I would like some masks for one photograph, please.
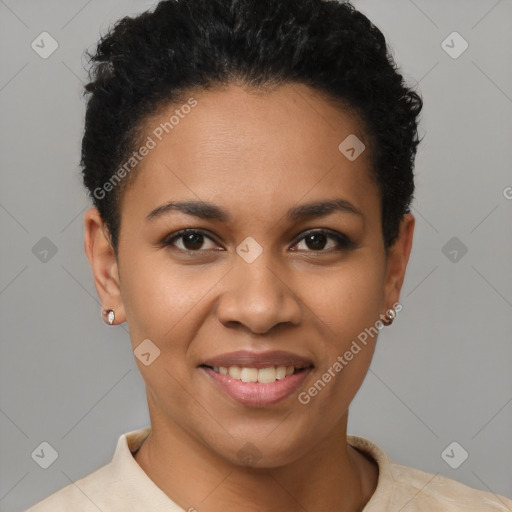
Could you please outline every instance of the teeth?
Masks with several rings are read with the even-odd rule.
[[[271,383],[276,381],[276,369],[272,367],[268,367],[270,368],[266,368],[260,369],[257,373],[257,381],[261,383]]]
[[[257,382],[258,380],[258,370],[254,368],[242,368],[241,371],[240,376],[240,380],[243,382]]]
[[[228,375],[232,378],[246,382],[273,383],[277,380],[281,380],[295,372],[295,366],[287,366],[269,367],[260,369],[244,367],[242,368],[237,366],[225,367],[219,366],[221,367],[213,367],[214,371],[223,375]]]
[[[286,367],[282,366],[276,368],[276,379],[279,380],[280,380],[286,377]]]
[[[235,366],[233,367],[229,367],[228,372],[229,376],[232,378],[240,380],[241,374],[241,368]]]

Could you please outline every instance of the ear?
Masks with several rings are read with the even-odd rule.
[[[413,215],[409,213],[404,215],[400,224],[399,234],[393,245],[389,249],[385,282],[384,302],[383,306],[386,311],[399,301],[401,288],[405,277],[405,273],[411,250],[412,249],[413,235],[415,224],[415,219]]]
[[[115,324],[121,323],[126,320],[123,302],[121,293],[118,266],[114,250],[111,244],[110,238],[110,234],[106,225],[103,221],[99,212],[96,208],[91,208],[84,214],[84,226],[85,230],[84,247],[86,255],[92,269],[95,285],[102,307],[102,312],[107,309],[112,309],[115,313]]]

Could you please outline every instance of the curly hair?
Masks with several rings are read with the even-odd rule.
[[[305,84],[332,100],[336,104],[356,113],[371,144],[371,176],[379,188],[384,246],[387,251],[396,239],[403,214],[409,213],[414,191],[414,161],[419,140],[417,131],[418,117],[423,105],[421,97],[407,86],[387,46],[384,35],[371,21],[347,1],[326,0],[161,0],[153,10],[119,20],[99,41],[95,54],[86,53],[92,63],[84,93],[88,97],[80,163],[84,184],[109,231],[113,248],[117,255],[122,194],[133,178],[133,172],[106,195],[102,187],[134,151],[144,134],[145,122],[168,104],[185,100],[187,92],[236,82],[255,87],[292,83]]]

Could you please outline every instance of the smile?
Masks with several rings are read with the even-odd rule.
[[[248,383],[248,382],[271,383],[285,378],[286,376],[290,375],[301,369],[297,369],[293,366],[283,366],[262,368],[262,369],[243,367],[241,368],[237,366],[223,367],[213,367],[214,371],[223,375],[228,375],[232,378]]]
[[[269,352],[258,354],[243,351],[214,358],[199,366],[214,386],[240,404],[253,407],[263,407],[273,405],[283,400],[298,391],[307,376],[313,368],[311,361],[283,352]]]

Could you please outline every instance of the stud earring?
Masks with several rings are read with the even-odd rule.
[[[394,308],[389,308],[386,312],[383,319],[382,320],[384,324],[384,325],[389,326],[391,325],[396,317],[396,312]]]
[[[110,309],[103,311],[103,315],[106,317],[108,325],[113,325],[115,319],[115,315],[114,310]]]

